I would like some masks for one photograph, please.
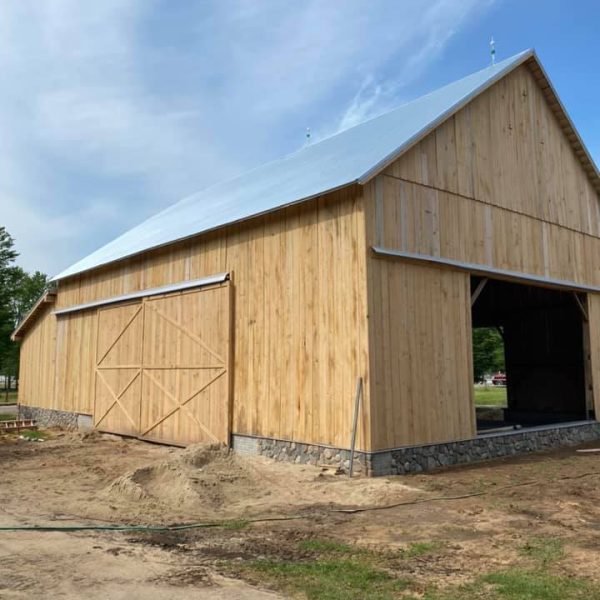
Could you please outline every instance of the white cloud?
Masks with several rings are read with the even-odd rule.
[[[410,82],[442,52],[449,39],[471,17],[485,10],[491,0],[445,0],[413,1],[310,0],[292,4],[286,0],[177,3],[144,0],[85,2],[74,0],[6,0],[0,8],[0,75],[3,84],[0,99],[0,213],[6,226],[16,238],[24,267],[56,272],[169,203],[205,185],[295,149],[303,143],[305,126],[311,126],[316,137],[355,124],[388,108],[402,96]]]
[[[435,0],[420,5],[421,9],[420,14],[409,16],[409,25],[412,21],[416,27],[403,27],[403,33],[397,41],[396,53],[402,56],[392,78],[383,80],[372,73],[366,76],[355,95],[342,115],[335,131],[341,131],[380,114],[402,103],[402,93],[423,71],[427,66],[441,55],[451,38],[458,32],[468,19],[490,8],[494,0],[465,0],[458,2],[454,0]]]

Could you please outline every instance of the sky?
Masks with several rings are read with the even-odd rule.
[[[130,0],[2,0],[0,8],[0,221],[14,237],[21,267],[53,275],[155,213],[191,193],[297,149],[306,143],[306,127],[310,127],[312,141],[331,135],[489,65],[489,38],[495,37],[497,61],[534,47],[597,165],[600,161],[600,35],[600,2],[579,0]]]

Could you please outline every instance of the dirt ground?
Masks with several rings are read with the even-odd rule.
[[[418,597],[432,586],[441,589],[466,583],[485,573],[526,564],[545,550],[540,541],[560,540],[561,553],[552,566],[562,574],[600,583],[600,453],[583,453],[568,449],[424,475],[370,479],[341,476],[326,468],[274,463],[260,457],[242,458],[217,447],[193,447],[183,450],[105,435],[50,432],[51,438],[41,443],[22,440],[13,435],[0,436],[0,463],[3,469],[0,490],[0,526],[64,526],[122,524],[169,526],[194,522],[211,523],[219,526],[173,531],[51,531],[0,531],[0,598],[104,598],[261,599],[289,597],[296,592],[246,566],[262,561],[297,563],[313,556],[315,545],[343,544],[374,557],[385,572],[409,580],[411,597]]]

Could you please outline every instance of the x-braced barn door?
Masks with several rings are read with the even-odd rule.
[[[183,445],[198,442],[228,442],[230,421],[229,382],[230,328],[230,289],[227,283],[216,287],[147,298],[138,303],[103,309],[98,314],[98,345],[97,349],[95,422],[97,429]]]
[[[142,345],[143,325],[143,303],[137,303],[102,309],[98,311],[98,323],[95,395],[95,427],[104,431],[128,435],[138,435],[141,394]]]

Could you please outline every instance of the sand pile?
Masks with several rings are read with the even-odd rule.
[[[241,493],[251,495],[258,494],[260,490],[260,482],[244,460],[223,446],[219,445],[195,444],[164,460],[129,472],[113,481],[103,492],[112,501],[125,501],[158,503],[169,507],[188,510],[207,509],[217,509],[226,504],[230,505],[239,501]]]
[[[407,497],[417,490],[399,482],[391,486],[390,481],[382,478],[350,479],[346,476],[335,475],[331,469],[275,462],[261,456],[241,456],[220,445],[197,444],[181,450],[162,449],[169,454],[152,463],[130,470],[114,479],[100,493],[100,502],[93,505],[94,511],[100,509],[112,519],[153,520],[158,514],[161,521],[192,518],[207,519],[247,518],[253,516],[271,514],[284,514],[307,507],[348,507],[369,504],[386,504]],[[143,451],[143,442],[122,441],[123,451],[133,446]]]

